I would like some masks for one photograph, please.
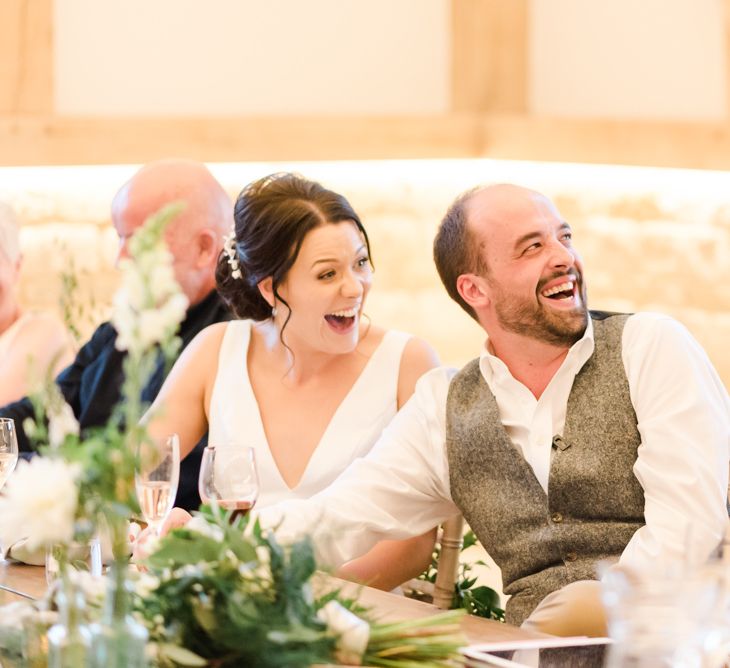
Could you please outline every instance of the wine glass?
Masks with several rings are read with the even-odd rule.
[[[180,459],[179,439],[177,434],[172,434],[152,452],[150,457],[141,457],[139,466],[135,476],[136,491],[142,514],[144,518],[154,535],[158,536],[160,528],[173,506],[177,491],[179,479]]]
[[[209,446],[204,449],[199,476],[199,493],[203,503],[217,505],[231,512],[231,522],[252,509],[258,496],[259,484],[255,461],[254,450],[249,447],[234,447],[225,451],[226,457],[213,446]]]
[[[0,491],[15,468],[18,458],[18,446],[14,420],[10,418],[0,418]],[[4,561],[4,549],[0,539],[0,561]]]
[[[18,446],[14,420],[10,418],[0,418],[0,490],[2,488],[17,464],[18,456]]]

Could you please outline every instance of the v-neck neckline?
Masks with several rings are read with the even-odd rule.
[[[302,485],[306,484],[309,473],[315,468],[316,461],[326,456],[327,451],[331,449],[333,441],[328,436],[335,431],[336,424],[341,420],[350,399],[362,384],[367,382],[366,377],[376,365],[374,361],[385,348],[385,341],[389,334],[387,330],[360,373],[337,406],[309,457],[300,477],[294,485],[290,486],[284,478],[271,450],[264,426],[260,408],[256,398],[248,367],[248,354],[250,346],[253,326],[249,324],[243,348],[243,379],[247,394],[247,399],[255,408],[257,437],[266,447],[262,449],[265,457],[269,460],[267,468],[274,472],[278,478],[280,484],[287,492],[296,494]]]

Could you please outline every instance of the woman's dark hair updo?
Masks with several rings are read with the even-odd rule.
[[[258,289],[258,283],[268,277],[272,277],[273,291],[279,301],[286,304],[277,291],[297,257],[305,237],[312,230],[324,224],[352,221],[362,233],[369,255],[370,247],[367,234],[358,216],[344,197],[323,187],[318,183],[290,173],[276,173],[251,183],[245,187],[239,195],[234,206],[235,246],[241,278],[233,278],[231,263],[225,251],[221,252],[216,269],[217,290],[238,318],[260,321],[270,317],[272,309]]]

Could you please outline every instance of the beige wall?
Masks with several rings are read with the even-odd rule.
[[[205,4],[194,0],[130,0],[121,4],[91,0],[54,0],[54,45],[55,111],[61,114],[103,116],[195,116],[325,114],[437,114],[449,111],[452,26],[448,0],[310,0],[301,3],[294,0],[217,0]],[[724,5],[718,0],[530,0],[527,5],[528,49],[527,111],[546,116],[717,120],[726,117]],[[486,51],[477,57],[488,59],[500,55]],[[465,63],[478,68],[485,63]]]
[[[451,200],[463,189],[481,182],[510,181],[534,187],[553,197],[575,231],[576,244],[584,257],[591,307],[613,310],[655,310],[673,315],[686,324],[703,345],[728,386],[730,381],[730,207],[725,193],[730,192],[730,173],[487,161],[340,162],[336,163],[256,163],[211,166],[233,197],[248,180],[279,169],[294,169],[346,194],[361,215],[371,236],[377,279],[366,311],[380,324],[411,331],[432,342],[445,363],[459,366],[478,353],[482,337],[479,328],[448,298],[437,277],[431,258],[431,245],[436,226]],[[27,221],[21,237],[26,260],[22,288],[26,303],[57,309],[60,296],[58,274],[73,261],[81,283],[78,293],[85,305],[92,294],[96,305],[79,316],[86,333],[105,313],[116,279],[112,264],[116,242],[108,221],[108,206],[115,189],[133,172],[133,167],[48,169],[37,171],[0,169],[0,197],[14,204]]]
[[[207,3],[196,0],[130,0],[118,3],[93,0],[54,0],[55,109],[58,113],[100,116],[151,115],[176,116],[220,116],[244,114],[347,114],[440,113],[447,110],[449,101],[449,5],[447,0],[309,0],[302,2],[291,0],[215,0]]]
[[[549,116],[629,119],[722,120],[727,116],[724,4],[716,0],[531,0],[529,18],[529,109],[534,114]]]

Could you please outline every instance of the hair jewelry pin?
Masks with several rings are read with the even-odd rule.
[[[223,240],[224,242],[223,249],[227,257],[227,261],[231,269],[231,274],[234,279],[242,279],[242,273],[240,267],[237,253],[235,233],[232,231],[231,233],[225,236]]]

